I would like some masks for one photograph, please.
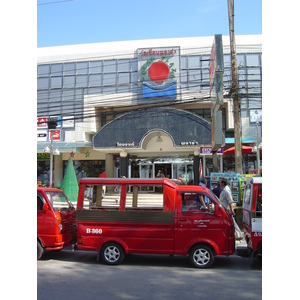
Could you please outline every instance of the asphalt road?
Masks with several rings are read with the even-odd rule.
[[[67,249],[59,252],[51,252],[45,253],[42,259],[37,262],[37,299],[65,299],[108,299],[112,300],[119,299],[157,299],[161,300],[168,299],[176,300],[197,299],[213,299],[232,300],[237,299],[241,300],[262,299],[262,261],[255,261],[253,267],[249,267],[249,259],[233,255],[229,257],[222,256],[216,257],[214,264],[211,268],[201,270],[191,267],[187,257],[176,256],[172,257],[160,255],[128,255],[122,264],[117,266],[108,266],[96,261],[98,253],[85,251],[72,251]]]

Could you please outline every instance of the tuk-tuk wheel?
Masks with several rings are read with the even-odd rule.
[[[213,264],[214,260],[214,255],[212,250],[210,246],[202,244],[198,245],[193,246],[189,252],[189,259],[192,265],[197,268],[207,268],[211,266]]]
[[[105,264],[112,265],[117,265],[122,263],[124,259],[125,255],[124,249],[123,248],[120,244],[113,242],[109,242],[102,246],[100,254],[102,260]]]
[[[37,260],[39,260],[42,256],[44,252],[44,249],[41,245],[39,241],[37,241]]]

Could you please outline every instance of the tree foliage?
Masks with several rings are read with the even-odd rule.
[[[77,202],[78,193],[79,189],[78,183],[71,156],[70,155],[68,162],[63,180],[61,187],[61,188],[64,192],[71,202]]]

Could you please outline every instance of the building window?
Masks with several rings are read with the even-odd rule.
[[[121,85],[129,85],[130,83],[130,73],[119,73],[118,76],[118,84]]]
[[[76,78],[76,87],[81,87],[83,88],[88,87],[88,75],[77,75]]]
[[[63,87],[66,88],[75,88],[75,76],[64,76],[63,79]]]
[[[51,88],[55,89],[60,88],[62,88],[62,77],[52,77],[51,80]]]
[[[116,72],[117,70],[117,65],[116,60],[107,60],[103,62],[103,72],[105,73],[109,73]]]
[[[89,76],[89,86],[92,87],[98,87],[102,86],[102,74],[93,74]]]
[[[77,76],[79,73],[80,75],[83,74],[88,74],[89,63],[87,62],[77,62],[76,67],[76,72]]]
[[[125,59],[123,60],[118,60],[118,71],[121,72],[130,72],[131,70],[130,64],[130,60]]]
[[[37,89],[40,90],[45,89],[49,89],[49,78],[47,77],[43,78],[38,78],[37,81]]]
[[[92,74],[102,73],[103,69],[102,68],[102,61],[91,61],[90,64],[89,73]]]
[[[43,77],[51,75],[50,74],[50,65],[39,65],[37,68],[37,74],[39,77]]]
[[[52,64],[51,67],[51,76],[62,76],[63,74],[63,64]]]
[[[246,56],[247,66],[250,67],[260,66],[260,54],[247,54]]]
[[[64,75],[75,75],[75,71],[76,65],[75,63],[65,63],[64,66]]]

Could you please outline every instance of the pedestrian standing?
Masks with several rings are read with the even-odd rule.
[[[235,213],[233,209],[233,200],[230,188],[228,186],[226,178],[222,178],[221,180],[220,178],[220,184],[221,188],[223,188],[222,192],[220,194],[220,200],[225,208],[234,216],[235,216]]]
[[[220,180],[217,185],[217,187],[215,187],[212,191],[219,199],[220,197],[220,195],[223,189],[220,185]]]

